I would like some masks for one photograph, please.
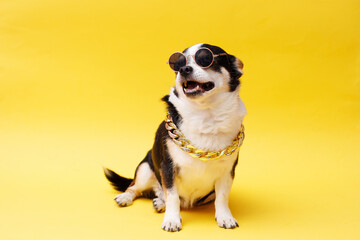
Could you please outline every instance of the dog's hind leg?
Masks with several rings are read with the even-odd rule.
[[[151,162],[151,149],[140,163],[136,169],[134,179],[130,179],[120,176],[111,170],[104,168],[104,172],[106,177],[116,190],[123,192],[123,193],[117,195],[114,200],[116,201],[118,205],[124,207],[132,204],[135,198],[139,197],[154,198],[154,189],[158,184],[155,174],[150,166]]]
[[[166,205],[165,207],[165,202],[164,193],[162,188],[160,184],[161,183],[157,183],[157,184],[154,189],[154,191],[156,196],[157,197],[153,198],[153,208],[154,208],[156,212],[160,213],[165,211]]]
[[[126,190],[125,192],[117,195],[114,200],[116,201],[118,205],[124,207],[132,204],[134,199],[141,196],[148,191],[151,191],[157,182],[156,178],[154,173],[147,162],[142,162],[138,167],[136,172],[136,176],[132,183],[130,185]]]
[[[120,206],[124,207],[132,204],[135,198],[145,196],[149,191],[153,191],[154,186],[156,186],[157,182],[157,180],[154,173],[151,169],[148,163],[149,162],[143,161],[138,167],[136,171],[135,178],[128,188],[126,189],[124,193],[118,194],[114,199],[117,203]]]

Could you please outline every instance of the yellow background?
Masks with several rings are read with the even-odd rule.
[[[311,1],[307,0],[203,1],[162,1],[150,0],[132,1],[116,0],[90,1],[0,0],[0,239],[166,239],[360,239],[360,2],[356,0]],[[212,205],[182,212],[183,230],[175,234],[164,233],[160,228],[163,215],[154,213],[151,200],[139,199],[129,208],[118,208],[112,200],[116,193],[104,179],[102,165],[131,178],[135,168],[152,144],[156,128],[165,115],[164,104],[158,99],[167,94],[174,81],[174,74],[166,64],[169,54],[200,42],[218,45],[241,59],[245,63],[241,94],[249,112],[245,120],[246,138],[240,153],[240,160],[230,198],[231,210],[241,226],[235,230],[225,230],[218,228],[214,220],[214,210]]]

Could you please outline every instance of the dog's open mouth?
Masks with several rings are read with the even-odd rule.
[[[182,87],[183,85],[183,90],[185,94],[189,96],[193,96],[209,91],[215,87],[215,84],[212,82],[208,82],[202,83],[195,81],[184,81]]]

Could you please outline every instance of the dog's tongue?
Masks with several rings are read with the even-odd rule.
[[[191,93],[200,92],[204,92],[204,90],[202,88],[202,84],[198,82],[194,81],[185,81],[184,84],[183,83],[185,93]]]
[[[195,89],[197,87],[201,87],[200,83],[193,81],[189,81],[186,83],[186,87],[188,90]]]

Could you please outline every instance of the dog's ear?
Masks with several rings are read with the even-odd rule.
[[[232,76],[233,77],[237,79],[241,77],[243,74],[243,69],[244,65],[242,61],[234,56],[229,54],[228,53],[228,58],[230,65],[230,67],[229,71]]]
[[[230,66],[229,72],[231,78],[229,83],[230,91],[234,91],[238,86],[240,84],[240,80],[239,79],[243,74],[243,69],[244,65],[242,61],[234,56],[229,54],[228,53],[228,58]]]
[[[236,61],[235,61],[239,69],[243,70],[244,65],[242,61],[240,59],[236,58]]]

